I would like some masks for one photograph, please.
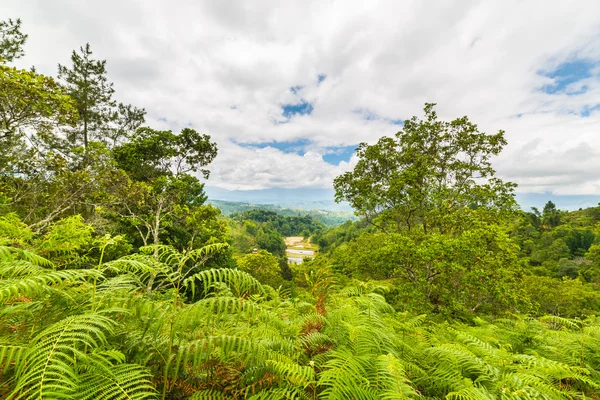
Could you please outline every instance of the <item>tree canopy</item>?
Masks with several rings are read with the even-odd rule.
[[[497,178],[491,164],[491,157],[499,154],[506,142],[502,131],[492,135],[480,132],[476,126],[465,117],[458,118],[450,122],[440,121],[434,109],[435,104],[425,104],[425,116],[424,120],[414,117],[404,123],[403,129],[393,137],[382,137],[374,146],[362,142],[357,150],[359,160],[353,171],[347,172],[334,180],[337,201],[347,200],[358,214],[387,231],[391,229],[397,232],[413,229],[444,231],[457,223],[451,216],[465,207],[497,211],[510,210],[516,206],[513,194],[514,184]]]

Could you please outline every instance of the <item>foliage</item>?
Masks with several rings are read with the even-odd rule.
[[[164,267],[141,255],[103,263],[93,270],[78,270],[43,281],[30,278],[53,273],[51,262],[16,249],[3,248],[0,288],[19,280],[18,290],[0,305],[0,362],[4,383],[0,391],[7,398],[156,398],[232,398],[391,399],[430,398],[581,398],[593,396],[598,388],[598,323],[593,317],[584,321],[548,317],[537,320],[516,318],[493,322],[477,318],[471,326],[454,323],[436,323],[423,316],[398,313],[385,301],[386,286],[357,283],[331,292],[321,313],[309,292],[298,298],[283,298],[244,272],[226,269],[201,271],[193,276],[202,295],[197,302],[187,303],[168,287],[143,290],[150,276]],[[160,257],[176,272],[184,262],[206,253],[182,254],[163,246]]]
[[[392,138],[382,137],[374,146],[363,143],[356,149],[359,160],[353,171],[347,172],[334,180],[337,201],[347,200],[357,213],[386,231],[390,230],[398,232],[402,230],[421,229],[426,233],[432,230],[443,232],[457,227],[458,221],[452,218],[453,214],[465,207],[489,210],[495,218],[497,213],[510,210],[516,205],[513,195],[514,184],[504,182],[495,176],[495,172],[491,165],[491,157],[499,154],[506,142],[502,130],[493,136],[479,132],[477,126],[464,117],[449,122],[439,121],[433,104],[425,104],[425,120],[419,120],[416,116],[404,122],[403,129]]]
[[[273,211],[283,216],[309,216],[321,222],[328,227],[333,227],[345,223],[347,220],[356,221],[357,217],[350,211],[336,211],[320,209],[312,209],[286,208],[269,204],[254,204],[250,203],[229,201],[210,199],[210,203],[222,210],[223,214],[227,216],[237,213],[240,213],[251,210],[264,210]]]
[[[180,176],[192,172],[200,171],[207,179],[209,175],[209,170],[197,168],[207,166],[213,160],[217,153],[216,143],[210,141],[210,136],[200,134],[191,128],[185,128],[177,135],[169,131],[160,131],[145,127],[137,130],[130,141],[115,148],[113,152],[119,166],[124,170],[136,181],[150,182],[160,177],[169,176]]]
[[[93,228],[85,223],[83,219],[80,215],[75,215],[58,221],[52,224],[47,233],[42,237],[38,247],[39,253],[44,256],[53,258],[58,267],[62,267],[74,262],[81,263],[85,258],[85,251],[90,250],[94,243],[92,238]]]
[[[88,42],[84,47],[80,47],[79,52],[73,51],[71,56],[72,68],[58,64],[58,78],[65,85],[67,92],[75,101],[80,118],[79,126],[70,132],[69,139],[74,143],[81,143],[87,149],[90,141],[95,139],[110,143],[116,144],[120,139],[136,129],[144,122],[145,110],[136,108],[130,105],[118,104],[112,99],[114,92],[113,84],[109,82],[106,76],[106,60],[94,60],[90,44]]]
[[[284,216],[276,212],[267,210],[254,209],[245,211],[240,213],[232,214],[230,217],[241,221],[248,220],[253,222],[266,224],[265,226],[278,232],[283,236],[308,236],[316,231],[322,230],[324,225],[312,217],[307,215],[303,216]]]
[[[372,227],[364,220],[354,222],[347,221],[339,226],[325,230],[320,231],[315,233],[312,238],[312,241],[318,245],[322,252],[327,252],[343,244],[359,237],[364,232],[372,231]]]
[[[399,234],[366,233],[345,245],[340,246],[333,252],[332,259],[333,264],[341,273],[365,280],[374,279],[396,279],[400,289],[396,301],[400,308],[434,310],[438,312],[473,312],[483,307],[486,313],[497,312],[515,307],[520,300],[519,288],[517,283],[520,273],[517,248],[502,230],[491,227],[482,227],[478,229],[472,229],[455,236],[438,234],[424,235],[420,238]]]
[[[284,256],[286,247],[283,236],[274,229],[270,228],[267,224],[249,221],[229,220],[229,233],[232,238],[234,248],[237,253],[250,253],[255,249],[262,249],[278,256]]]
[[[278,260],[276,257],[264,250],[259,250],[257,253],[244,255],[237,259],[237,263],[240,269],[241,270],[248,273],[254,277],[260,282],[276,288],[284,283],[283,272]]]
[[[25,129],[35,129],[38,133],[35,142],[43,141],[43,133],[56,126],[74,123],[77,119],[77,113],[72,99],[58,85],[53,78],[38,74],[32,71],[20,70],[13,67],[0,65],[0,119],[2,138],[4,142],[15,146],[14,142],[27,133]]]
[[[9,18],[8,20],[0,21],[0,63],[11,62],[15,59],[22,57],[24,54],[23,47],[29,35],[21,33],[22,20],[18,18],[15,20]]]

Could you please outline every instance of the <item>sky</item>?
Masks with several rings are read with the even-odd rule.
[[[96,57],[107,60],[108,79],[115,83],[116,100],[146,108],[148,126],[177,131],[188,126],[212,136],[219,148],[207,185],[221,190],[308,189],[331,189],[332,179],[356,165],[354,150],[359,142],[375,143],[380,136],[390,136],[401,129],[403,120],[422,115],[423,103],[435,101],[440,118],[447,120],[466,115],[488,134],[503,129],[509,144],[493,162],[499,176],[518,184],[521,196],[579,199],[596,205],[600,199],[600,2],[596,0],[572,2],[546,1],[309,1],[172,1],[130,0],[85,2],[76,0],[3,0],[0,7],[3,18],[23,18],[23,30],[29,34],[25,56],[15,64],[24,68],[34,65],[41,74],[56,75],[58,63],[69,65],[70,52],[89,41]]]

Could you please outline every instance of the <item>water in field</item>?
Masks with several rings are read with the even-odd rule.
[[[286,250],[286,253],[289,263],[297,264],[301,264],[305,257],[313,258],[315,254],[314,246],[310,244],[310,239],[305,240],[301,237],[289,237],[285,239],[285,241],[288,247]]]

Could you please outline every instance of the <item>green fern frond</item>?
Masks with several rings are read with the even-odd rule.
[[[427,317],[426,314],[422,314],[411,318],[407,320],[402,321],[398,323],[399,328],[404,331],[413,331],[417,329],[419,327],[423,325]]]
[[[448,400],[496,400],[497,397],[488,392],[485,388],[475,387],[471,385],[462,389],[448,393],[445,398]],[[506,399],[510,398],[504,394],[502,398]]]
[[[76,365],[79,360],[87,360],[85,349],[90,349],[98,347],[106,343],[106,334],[112,332],[114,324],[109,318],[95,314],[87,314],[68,317],[52,325],[41,332],[34,338],[29,348],[21,357],[15,369],[16,382],[13,392],[9,398],[23,399],[42,398],[46,397],[50,398],[70,396],[75,393],[78,386],[78,381]]]
[[[259,393],[255,394],[248,398],[250,400],[312,400],[315,398],[305,393],[302,389],[291,387],[286,387],[284,388],[272,388],[267,391],[263,391]]]
[[[540,321],[545,322],[553,329],[557,329],[564,328],[575,330],[580,329],[581,325],[581,321],[577,319],[571,319],[557,316],[553,315],[547,315],[539,319]]]
[[[229,244],[225,243],[212,243],[214,244],[209,244],[199,248],[191,250],[186,253],[186,258],[187,258],[195,262],[201,261],[202,260],[213,255],[218,252],[229,247]]]
[[[102,270],[105,272],[119,273],[126,272],[144,275],[156,274],[160,268],[160,264],[155,261],[153,257],[135,254],[130,256],[122,257],[116,260],[110,261],[102,264]]]
[[[28,347],[24,345],[0,344],[0,367],[3,365],[2,373],[6,373],[14,364],[19,364],[24,354]]]
[[[196,392],[189,397],[189,400],[227,400],[232,399],[232,397],[224,394],[215,390],[211,389],[212,390],[204,390]]]
[[[0,303],[5,302],[20,296],[30,296],[41,293],[49,289],[49,285],[55,285],[64,281],[84,281],[90,278],[99,277],[99,272],[95,270],[69,270],[57,271],[47,270],[34,275],[22,278],[8,279],[0,280]]]
[[[8,261],[0,262],[0,277],[5,279],[18,277],[29,276],[43,272],[47,270],[44,268],[25,260],[15,260],[13,261]]]
[[[101,369],[98,368],[94,371],[83,374],[79,377],[80,383],[76,391],[78,400],[130,400],[153,399],[157,398],[157,393],[153,385],[150,380],[151,375],[147,369],[137,364],[120,364],[109,368]]]
[[[401,362],[391,354],[386,354],[378,357],[376,361],[376,366],[378,370],[377,383],[380,387],[380,398],[386,400],[402,400],[420,397],[416,390],[412,387]]]
[[[267,360],[266,364],[272,373],[293,386],[298,386],[304,388],[315,383],[315,372],[313,368],[309,366],[301,366],[295,363],[287,363],[274,360]]]
[[[182,285],[191,289],[194,294],[196,290],[195,283],[198,279],[203,285],[204,292],[208,292],[213,284],[221,282],[227,284],[236,297],[242,297],[249,294],[256,293],[264,295],[265,291],[261,283],[249,274],[241,270],[227,269],[208,269],[195,274],[185,279]]]
[[[34,265],[45,267],[49,268],[53,266],[53,263],[47,259],[32,252],[27,250],[6,246],[0,245],[0,262],[13,262],[11,261],[21,260],[29,262]]]

